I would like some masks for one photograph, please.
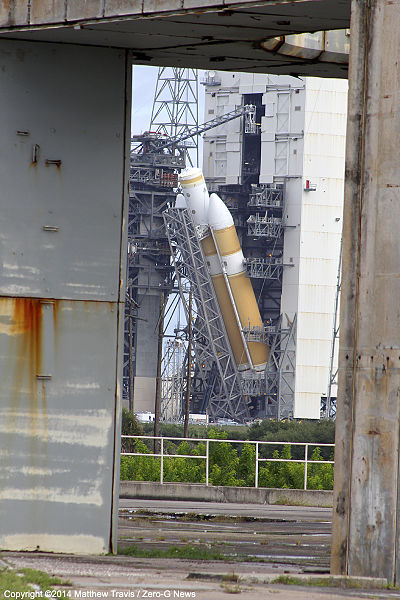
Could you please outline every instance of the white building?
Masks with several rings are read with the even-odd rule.
[[[204,137],[203,169],[209,189],[222,191],[221,195],[225,200],[233,192],[239,197],[241,189],[249,189],[250,184],[284,184],[285,190],[282,242],[283,272],[279,288],[275,286],[275,303],[280,302],[280,312],[284,322],[297,316],[294,393],[292,414],[294,418],[319,419],[321,399],[327,392],[342,223],[346,116],[347,100],[347,81],[240,73],[210,72],[206,74],[205,121],[224,114],[242,104],[256,104],[257,135],[245,135],[242,119],[233,120],[209,131]],[[264,321],[277,313],[269,299],[265,300],[263,310]],[[243,230],[250,250],[252,241],[264,252],[261,238],[257,240]],[[264,219],[269,211],[261,210],[257,218]]]

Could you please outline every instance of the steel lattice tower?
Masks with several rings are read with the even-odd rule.
[[[150,126],[150,131],[159,132],[171,138],[186,132],[190,128],[198,125],[198,73],[196,69],[168,67],[159,68]],[[197,135],[185,142],[188,162],[193,166],[197,166],[199,157]]]
[[[198,77],[196,69],[159,68],[149,132],[133,137],[130,171],[130,198],[128,228],[130,251],[128,255],[128,279],[129,285],[125,325],[124,378],[124,397],[135,411],[154,411],[154,394],[160,395],[160,387],[157,383],[160,376],[157,370],[157,363],[161,306],[166,306],[169,294],[174,286],[169,248],[162,217],[162,211],[174,204],[178,173],[189,161],[190,165],[198,159],[197,138],[195,134],[184,145],[178,144],[166,149],[157,149],[157,144],[184,133],[190,128],[198,127]]]

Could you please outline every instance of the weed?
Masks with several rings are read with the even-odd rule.
[[[232,586],[225,584],[221,584],[221,588],[222,588],[224,592],[232,594],[238,594],[242,591],[239,585]]]
[[[59,578],[51,576],[39,570],[27,568],[21,569],[17,571],[7,568],[0,571],[0,594],[4,595],[5,590],[10,590],[14,592],[22,592],[35,589],[31,586],[34,585],[39,586],[42,591],[51,590],[53,585],[69,585],[69,582],[60,580]]]
[[[280,575],[271,582],[271,583],[275,584],[296,585],[305,585],[305,583],[302,579],[288,575]]]
[[[225,582],[233,582],[237,583],[239,580],[239,579],[238,575],[233,572],[225,574],[222,576],[222,580]]]
[[[130,546],[127,548],[119,548],[117,553],[131,556],[145,558],[172,558],[196,560],[226,560],[230,558],[218,551],[205,546],[196,546],[188,544],[188,545],[181,547],[175,546],[171,546],[165,549],[148,549],[148,550],[139,548],[135,545]]]

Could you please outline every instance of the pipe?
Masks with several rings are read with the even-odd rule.
[[[244,265],[244,258],[231,213],[228,208],[217,194],[211,194],[209,203],[208,218],[209,225],[212,230],[216,245],[221,258],[222,269],[226,272],[233,297],[233,303],[240,319],[241,329],[246,328],[263,330],[263,324],[252,285],[250,280],[247,276]],[[268,346],[263,342],[254,342],[247,342],[250,358],[250,363],[256,371],[263,371],[268,359],[269,351]]]

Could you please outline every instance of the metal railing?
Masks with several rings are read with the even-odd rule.
[[[250,444],[255,446],[255,486],[246,486],[259,488],[259,473],[260,463],[266,462],[295,463],[299,463],[304,464],[304,484],[303,489],[307,490],[308,465],[334,464],[334,460],[313,460],[308,457],[309,448],[314,447],[329,447],[334,448],[334,444],[271,441],[238,440],[203,438],[186,438],[170,437],[138,436],[122,435],[121,439],[143,440],[160,441],[160,453],[155,453],[125,452],[121,450],[121,456],[146,457],[155,457],[161,459],[160,478],[160,483],[164,484],[164,460],[174,458],[201,459],[205,460],[206,468],[206,486],[210,486],[209,479],[210,453],[210,443]],[[304,446],[304,459],[284,458],[265,458],[260,456],[260,446]],[[206,447],[206,451],[205,455],[193,455],[173,454],[165,453],[164,441],[170,441],[198,443],[205,443]]]

